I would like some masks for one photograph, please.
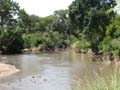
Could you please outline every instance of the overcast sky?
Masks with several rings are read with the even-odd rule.
[[[32,14],[38,15],[38,16],[42,17],[47,16],[53,14],[54,11],[56,10],[65,9],[71,4],[73,0],[15,0],[13,1],[17,1],[21,7],[22,8],[24,8],[25,9],[27,13]]]

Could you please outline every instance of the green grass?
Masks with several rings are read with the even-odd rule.
[[[111,74],[107,75],[106,76],[103,72],[105,71],[103,70],[102,69],[100,74],[96,73],[97,77],[97,78],[93,80],[89,78],[89,75],[87,75],[86,79],[82,81],[82,79],[76,82],[78,83],[74,84],[72,90],[120,90],[120,68],[119,70],[120,66],[116,65],[115,66]]]

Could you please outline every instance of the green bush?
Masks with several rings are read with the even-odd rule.
[[[85,40],[77,40],[76,42],[72,44],[72,48],[74,48],[78,50],[78,52],[82,52],[87,51],[90,47],[91,46],[90,42],[89,42]]]
[[[109,53],[114,52],[115,57],[116,56],[119,56],[120,54],[120,38],[113,39],[109,37],[106,37],[99,46],[99,52],[104,53],[106,53],[111,54]]]
[[[103,41],[102,41],[98,47],[99,47],[99,52],[102,53],[107,53],[112,51],[112,47],[110,43],[111,39],[109,36],[107,37],[105,37]]]
[[[46,39],[45,37],[40,34],[42,33],[35,33],[31,34],[24,34],[22,37],[25,43],[24,44],[24,48],[37,47],[40,45],[38,44],[45,44],[43,43],[47,40]]]
[[[1,31],[0,38],[0,50],[3,51],[1,52],[6,54],[7,52],[8,54],[15,53],[20,53],[23,48],[24,44],[24,42],[20,33],[16,30],[4,31],[5,30]]]

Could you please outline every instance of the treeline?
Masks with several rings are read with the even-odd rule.
[[[54,14],[46,17],[39,17],[35,15],[31,15],[27,14],[25,10],[20,8],[19,4],[11,0],[0,0],[0,51],[3,53],[20,53],[23,49],[27,48],[29,49],[35,47],[39,50],[42,51],[47,50],[45,51],[53,50],[56,48],[65,48],[70,47],[74,48],[79,52],[86,52],[90,49],[97,54],[101,53],[102,54],[109,54],[113,53],[117,56],[119,56],[120,54],[120,16],[115,13],[114,8],[116,5],[116,1],[114,0],[77,0],[73,1],[68,10],[59,10],[54,12]]]
[[[34,47],[42,51],[46,50],[46,51],[50,50],[54,50],[56,48],[65,48],[69,46],[70,45],[69,34],[69,26],[68,22],[69,22],[68,10],[63,10],[55,11],[54,14],[43,18],[35,15],[31,15],[27,14],[25,10],[20,8],[19,4],[11,0],[0,0],[0,50],[3,54],[10,53],[19,53],[24,49],[29,48],[27,49],[34,48]]]

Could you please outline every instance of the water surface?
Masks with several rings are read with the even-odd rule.
[[[61,52],[45,54],[31,54],[15,55],[3,56],[7,58],[3,59],[1,59],[0,62],[13,65],[17,67],[17,68],[21,70],[20,72],[10,76],[3,78],[0,79],[0,90],[72,90],[72,88],[75,82],[79,79],[85,79],[86,75],[90,74],[89,75],[90,78],[95,79],[96,77],[96,73],[101,73],[100,71],[100,67],[104,68],[107,70],[106,74],[110,73],[112,70],[109,68],[111,67],[110,63],[106,64],[101,63],[93,62],[91,58],[86,55],[82,54],[75,53],[67,51],[63,51]]]

